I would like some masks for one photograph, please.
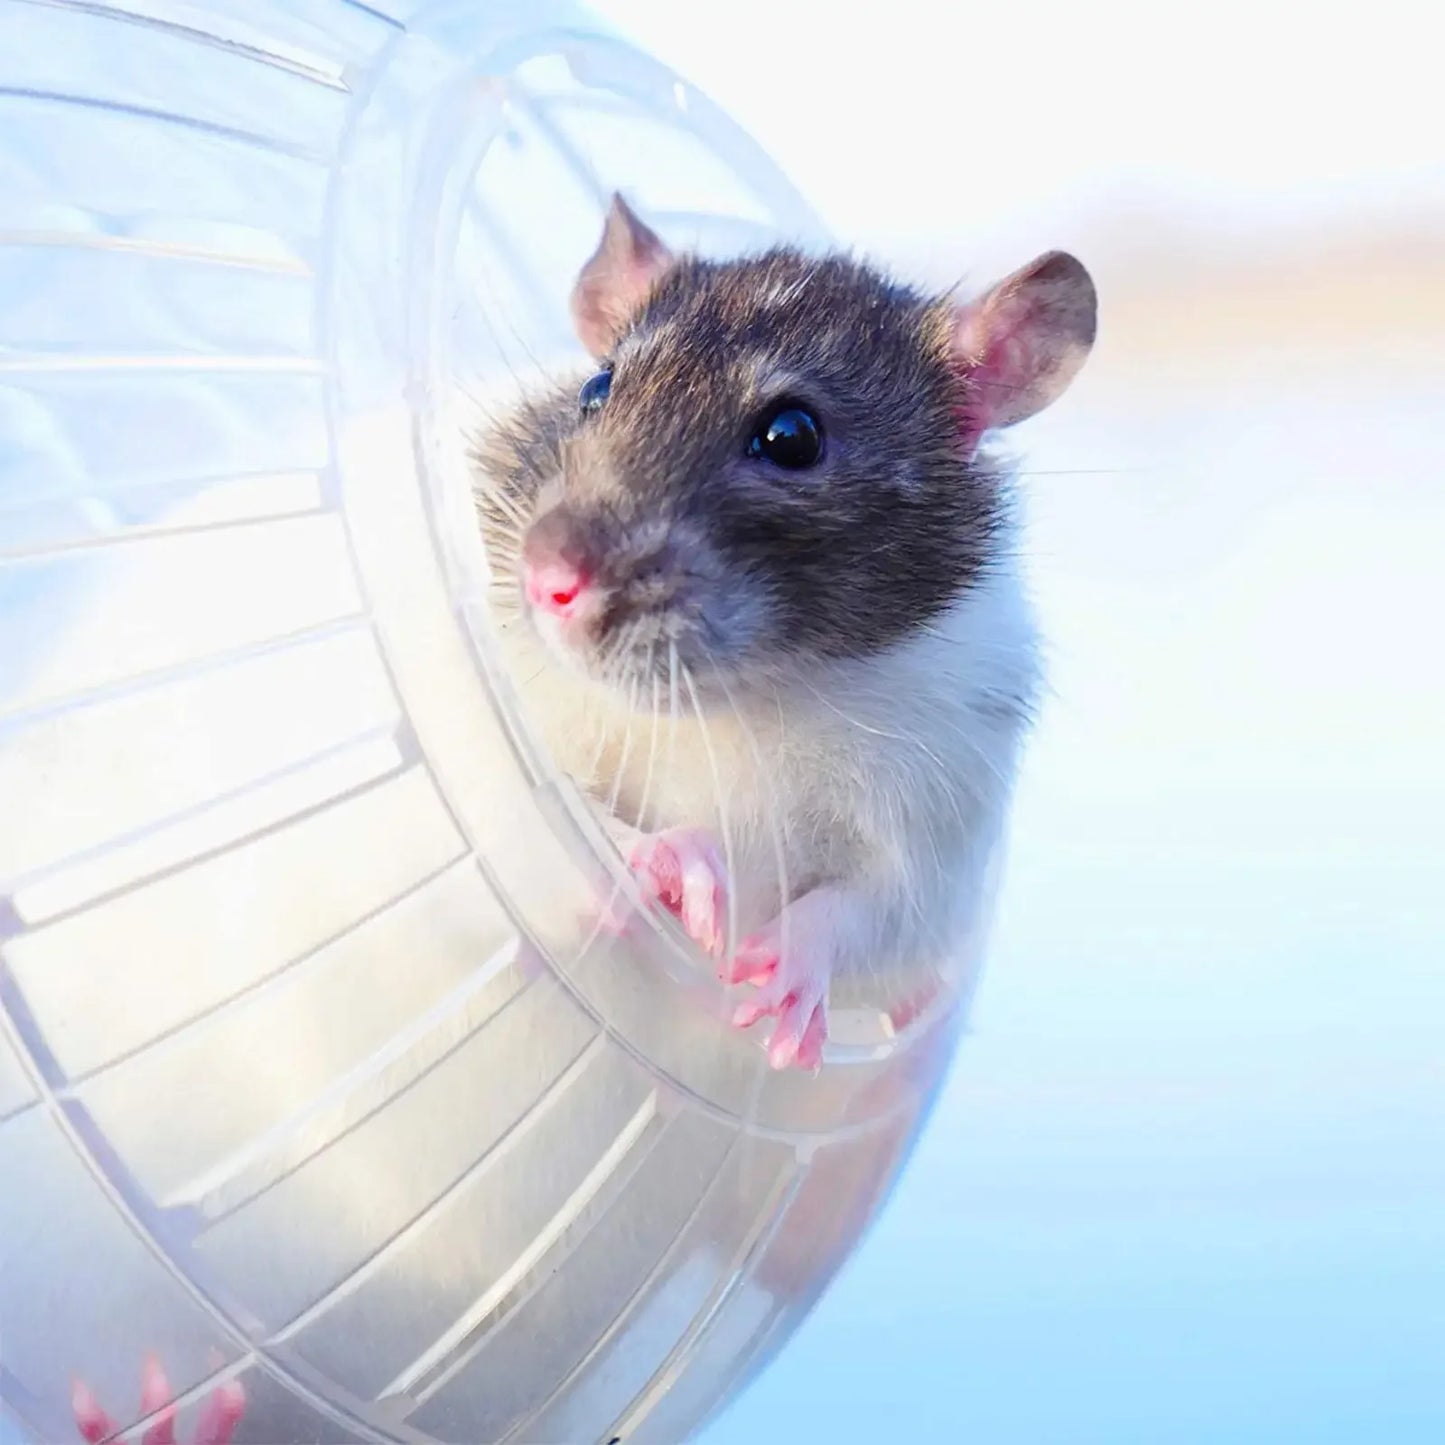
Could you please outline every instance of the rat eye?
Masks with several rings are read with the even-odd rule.
[[[800,470],[813,467],[822,455],[822,430],[814,416],[807,409],[792,403],[785,403],[767,414],[748,442],[747,455],[752,458],[766,460],[779,467],[789,470]]]
[[[584,383],[579,392],[578,401],[580,410],[586,415],[599,411],[605,403],[609,395],[612,375],[610,368],[599,372]]]

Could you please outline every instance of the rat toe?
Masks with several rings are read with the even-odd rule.
[[[236,1427],[244,1414],[245,1402],[244,1391],[239,1380],[232,1380],[219,1385],[208,1398],[196,1430],[194,1445],[230,1445]]]
[[[707,953],[719,957],[725,948],[726,891],[724,873],[707,834],[699,829],[677,829],[643,840],[632,853],[631,866],[647,894],[678,918],[689,936]]]
[[[141,1445],[176,1445],[175,1427],[176,1411],[169,1382],[157,1357],[148,1354],[143,1364],[142,1377],[141,1408],[144,1415],[156,1417],[141,1437]]]
[[[826,1005],[820,1002],[814,1009],[798,1047],[797,1062],[799,1066],[811,1070],[817,1070],[822,1065],[822,1053],[827,1034]]]
[[[71,1402],[72,1413],[82,1438],[92,1445],[96,1445],[117,1431],[116,1425],[100,1406],[93,1392],[85,1382],[77,1379],[72,1385]]]
[[[808,1060],[814,1056],[821,1061],[824,1002],[814,987],[806,986],[788,995],[778,1010],[778,1022],[768,1046],[770,1065],[778,1071],[796,1065],[811,1068],[816,1064]]]
[[[721,971],[724,982],[735,984],[765,985],[775,975],[779,962],[776,948],[766,939],[755,938],[745,940]]]
[[[724,945],[726,906],[722,887],[708,860],[699,854],[691,854],[682,861],[682,921],[689,935],[710,955],[721,955]]]

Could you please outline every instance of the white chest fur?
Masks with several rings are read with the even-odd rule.
[[[507,629],[525,704],[561,764],[626,828],[702,827],[712,831],[727,859],[741,930],[754,929],[808,889],[834,882],[863,888],[879,900],[877,931],[865,950],[873,968],[945,954],[973,921],[980,881],[1007,811],[1019,744],[1033,703],[1038,671],[1035,632],[1016,571],[1004,563],[928,628],[881,656],[811,667],[772,689],[731,690],[703,705],[687,685],[645,684],[629,700],[599,687],[548,655],[522,620]]]

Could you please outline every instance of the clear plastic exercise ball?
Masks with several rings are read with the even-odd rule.
[[[763,154],[674,73],[552,0],[0,0],[0,1435],[47,1442],[77,1439],[70,1392],[77,1378],[139,1439],[141,1361],[155,1355],[179,1400],[181,1441],[216,1383],[240,1379],[248,1402],[237,1441],[677,1442],[698,1429],[782,1344],[859,1239],[903,1163],[953,1047],[966,985],[902,1026],[843,999],[821,1073],[774,1075],[758,1042],[726,1027],[721,990],[662,923],[620,940],[587,925],[590,899],[626,876],[576,796],[528,731],[488,635],[485,570],[459,436],[466,414],[576,352],[565,298],[616,188],[674,245],[735,252],[779,235],[817,239],[812,215]]]

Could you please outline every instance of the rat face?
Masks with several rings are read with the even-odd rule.
[[[1048,256],[968,308],[925,298],[842,256],[814,259],[786,249],[726,264],[672,256],[620,200],[615,200],[600,247],[579,278],[572,302],[579,332],[600,363],[580,387],[527,406],[482,457],[483,467],[507,498],[504,530],[516,540],[506,586],[556,655],[623,689],[683,667],[704,691],[714,682],[742,688],[796,672],[810,661],[866,656],[899,642],[965,596],[995,552],[1002,513],[998,479],[976,456],[982,431],[1031,415],[1064,388],[1093,340],[1093,292],[1084,269],[1068,257]]]

